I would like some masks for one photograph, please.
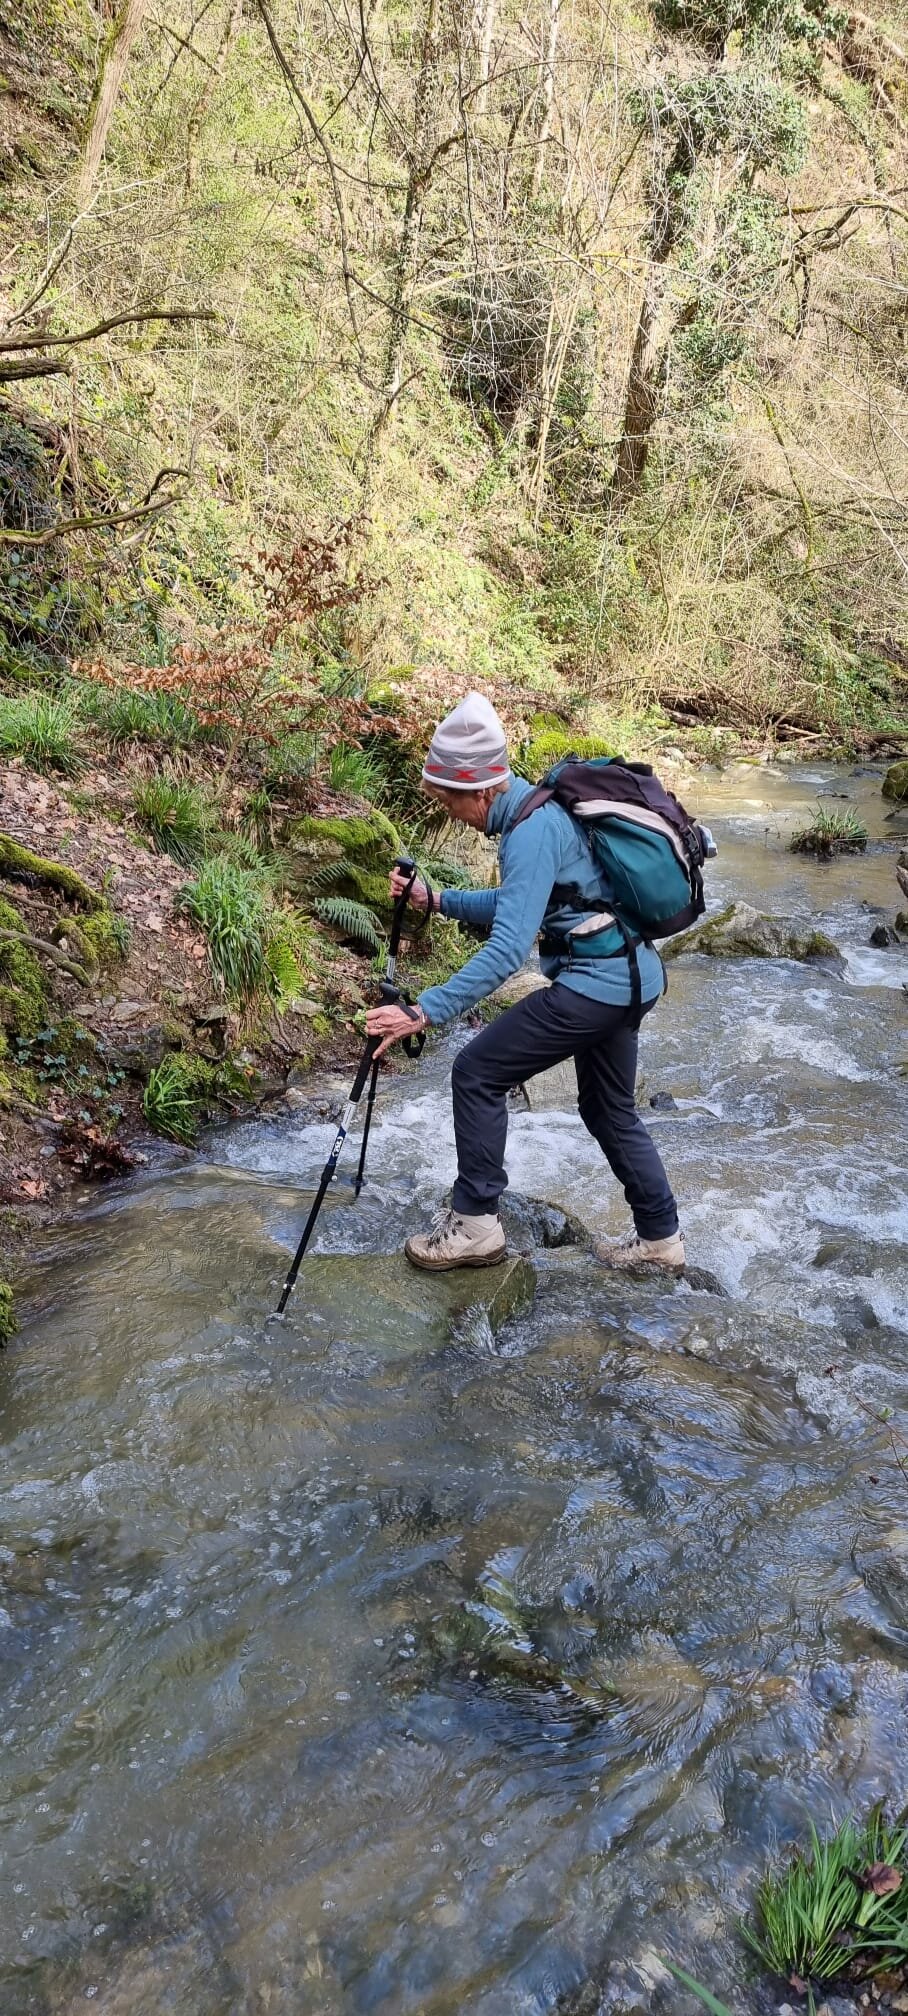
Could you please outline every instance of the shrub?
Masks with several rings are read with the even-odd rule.
[[[865,851],[868,837],[866,828],[852,811],[838,812],[819,807],[814,814],[809,825],[796,831],[791,840],[791,851],[811,854],[821,859],[829,859],[840,853]]]
[[[13,1291],[9,1284],[4,1281],[0,1281],[0,1347],[15,1333],[18,1326],[15,1310]]]
[[[197,787],[162,776],[147,780],[136,787],[133,800],[136,819],[140,827],[149,834],[158,850],[166,853],[181,866],[195,866],[204,856],[211,829],[211,810]]]
[[[44,772],[55,770],[65,775],[73,775],[79,767],[80,759],[76,744],[78,713],[72,698],[66,694],[58,697],[38,692],[29,692],[10,697],[0,697],[0,752],[9,755],[20,755],[34,769]]]
[[[197,878],[181,891],[181,905],[201,927],[206,937],[212,966],[231,995],[240,1000],[249,1000],[266,982],[266,947],[269,936],[269,919],[262,879],[252,871],[218,855],[204,863]]]

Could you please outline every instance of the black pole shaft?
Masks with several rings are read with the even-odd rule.
[[[379,1069],[377,1059],[373,1064],[369,1087],[359,1161],[354,1186],[354,1197],[359,1197],[364,1181],[365,1165],[370,1131],[376,1097]]]
[[[276,1314],[283,1314],[292,1291],[326,1194],[335,1173],[340,1155],[353,1117],[353,1111],[361,1096],[368,1075],[373,1065],[375,1054],[381,1039],[371,1036],[367,1041],[357,1072],[347,1105],[340,1121],[330,1155],[324,1167],[312,1206],[282,1290]]]
[[[363,1137],[355,1187],[357,1197],[363,1185],[367,1143],[376,1093],[378,1073],[377,1051],[382,1039],[376,1036],[368,1039],[358,1067],[347,1105],[340,1121],[330,1155],[324,1167],[307,1220],[283,1287],[276,1314],[283,1314],[292,1292],[327,1191],[332,1181],[352,1121],[354,1109],[358,1103],[371,1072],[371,1079]],[[396,865],[408,878],[405,888],[396,900],[393,911],[383,987],[394,993],[393,979],[405,913],[417,872],[416,863],[410,857],[399,857]]]

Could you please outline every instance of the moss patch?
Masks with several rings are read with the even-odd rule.
[[[4,1281],[0,1280],[0,1347],[16,1332],[18,1326],[15,1310],[13,1292],[9,1284]]]
[[[107,908],[102,897],[92,890],[76,872],[56,862],[35,854],[5,833],[0,832],[0,874],[12,879],[55,889],[79,907],[91,913],[97,913]]]
[[[47,1013],[47,992],[44,974],[36,956],[23,945],[8,941],[0,941],[0,1022],[5,1032],[26,1038],[34,1036],[45,1022]],[[0,929],[18,932],[28,928],[19,912],[11,904],[0,898]]]

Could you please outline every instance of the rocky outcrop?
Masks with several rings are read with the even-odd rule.
[[[719,912],[705,918],[693,928],[662,945],[663,958],[672,959],[688,952],[696,952],[719,958],[755,957],[843,963],[840,949],[827,935],[790,918],[761,912],[744,903],[732,903]]]
[[[395,856],[402,851],[400,837],[390,820],[373,807],[367,813],[326,817],[309,816],[289,821],[281,836],[280,868],[283,885],[297,899],[309,905],[320,896],[342,896],[354,900],[385,918],[389,915],[388,878]]]

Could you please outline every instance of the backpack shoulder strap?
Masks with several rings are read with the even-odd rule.
[[[539,785],[531,793],[510,823],[510,831],[556,795],[553,786]]]

